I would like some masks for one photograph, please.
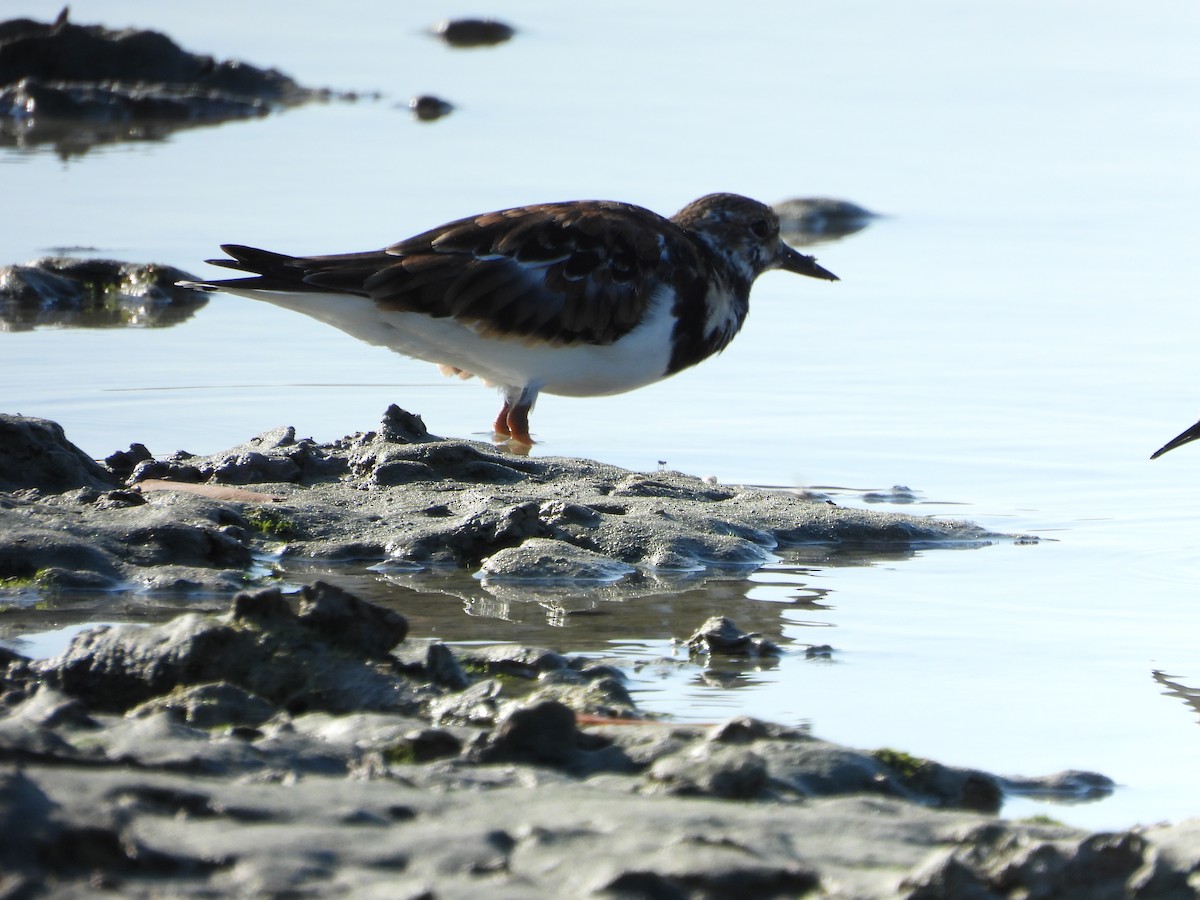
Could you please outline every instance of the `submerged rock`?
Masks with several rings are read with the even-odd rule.
[[[783,652],[777,645],[757,634],[745,632],[738,628],[735,623],[726,617],[718,616],[708,619],[685,643],[691,653],[753,657],[778,656]]]
[[[500,21],[487,19],[464,18],[464,19],[443,20],[432,28],[431,32],[451,46],[461,48],[484,46],[491,46],[508,41],[515,35],[515,28]]]
[[[485,560],[479,573],[485,582],[508,581],[530,582],[599,583],[615,582],[638,571],[635,567],[561,540],[536,537],[530,537],[517,547],[502,549]]]
[[[83,259],[47,257],[19,265],[0,267],[0,321],[8,330],[19,331],[45,326],[68,327],[159,327],[175,325],[188,319],[209,301],[204,292],[177,286],[177,282],[194,277],[180,269],[158,264],[142,264],[103,259]]]
[[[849,201],[818,197],[792,199],[776,203],[773,207],[780,219],[781,230],[789,242],[800,245],[808,245],[837,239],[851,235],[866,228],[879,215]]]
[[[420,95],[409,100],[408,107],[416,118],[422,121],[434,121],[450,114],[454,109],[454,105],[447,101],[432,95]]]
[[[180,689],[225,681],[289,711],[372,709],[413,710],[419,701],[416,693],[397,678],[363,660],[388,659],[385,651],[403,639],[408,628],[401,615],[361,601],[332,586],[318,582],[303,591],[298,614],[275,588],[236,596],[232,612],[222,620],[189,613],[161,626],[101,626],[78,635],[60,657],[45,662],[44,668],[63,691],[105,711],[120,712]]]
[[[186,51],[163,33],[138,29],[112,30],[99,25],[78,25],[70,21],[65,7],[55,23],[45,24],[22,18],[0,22],[0,144],[26,146],[53,141],[63,157],[86,151],[92,145],[114,141],[158,139],[180,128],[264,115],[273,109],[330,96],[330,92],[307,89],[282,72]]]

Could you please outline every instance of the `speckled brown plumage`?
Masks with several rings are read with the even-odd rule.
[[[210,262],[254,275],[203,284],[207,287],[241,293],[296,308],[362,337],[441,364],[451,371],[476,373],[503,387],[506,402],[496,429],[528,444],[527,416],[539,391],[578,395],[616,393],[671,375],[723,349],[736,334],[746,315],[751,284],[760,273],[774,267],[831,281],[837,278],[781,241],[777,216],[768,206],[738,195],[714,194],[698,199],[670,220],[641,207],[614,201],[571,201],[512,208],[459,219],[374,252],[295,257],[238,245],[222,245],[229,258]],[[361,297],[373,302],[376,319],[405,332],[393,341],[364,335],[363,315],[341,327],[337,314],[321,307],[319,296]],[[442,329],[435,339],[411,336],[417,321],[409,315],[453,322],[462,341]],[[594,348],[612,348],[606,364]],[[560,356],[533,351],[537,348],[560,348]],[[513,342],[529,347],[526,361]],[[637,374],[621,375],[621,367],[638,369]]]

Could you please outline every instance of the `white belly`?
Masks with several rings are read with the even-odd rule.
[[[294,293],[236,289],[229,292],[306,314],[369,344],[385,347],[409,356],[476,375],[498,386],[531,387],[542,392],[570,396],[595,396],[622,393],[664,378],[670,356],[673,319],[670,315],[670,298],[659,296],[651,303],[646,320],[612,345],[555,345],[531,339],[483,337],[472,327],[448,318],[434,318],[417,313],[380,310],[370,299],[349,295],[299,292]]]

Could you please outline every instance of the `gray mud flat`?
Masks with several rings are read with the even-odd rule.
[[[35,662],[10,653],[0,659],[0,887],[5,897],[82,896],[105,890],[125,896],[582,897],[1194,897],[1200,864],[1200,822],[1095,835],[1051,824],[1007,822],[993,815],[1012,782],[984,772],[952,768],[886,751],[864,752],[820,741],[806,731],[743,718],[701,727],[641,720],[613,667],[527,647],[455,652],[443,644],[407,641],[404,618],[319,581],[291,599],[274,589],[238,594],[225,616],[185,615],[163,625],[100,627],[83,633],[56,659]],[[1073,772],[1021,781],[1020,788],[1068,798],[1109,783],[1100,775]]]
[[[372,562],[400,571],[460,567],[495,583],[633,583],[651,576],[714,571],[749,571],[770,560],[775,548],[811,544],[883,550],[943,545],[983,544],[1002,538],[970,523],[833,506],[780,492],[714,484],[675,472],[638,473],[587,460],[521,457],[475,442],[437,439],[427,433],[419,418],[392,406],[378,429],[325,444],[299,438],[291,427],[275,429],[222,453],[200,458],[183,452],[158,460],[138,444],[97,464],[71,444],[56,423],[0,414],[0,564],[0,578],[47,590],[128,588],[231,593],[252,583],[266,556],[285,568],[289,561]]]
[[[120,896],[587,897],[1194,897],[1200,884],[1200,822],[1094,835],[1050,823],[1010,822],[996,817],[1006,793],[1078,800],[1111,792],[1111,780],[1087,771],[1015,778],[937,764],[885,749],[865,751],[824,742],[807,731],[750,719],[687,726],[646,719],[625,687],[622,661],[566,656],[543,647],[460,647],[409,638],[405,617],[320,581],[289,597],[276,587],[239,590],[271,575],[262,560],[375,560],[401,571],[455,567],[519,592],[554,583],[630,584],[668,572],[753,569],[776,547],[806,543],[880,549],[987,543],[1001,538],[968,523],[842,508],[781,493],[720,485],[674,473],[636,473],[590,461],[523,458],[476,443],[430,437],[418,418],[392,407],[377,430],[319,445],[284,427],[216,455],[155,457],[137,443],[97,463],[73,445],[55,422],[0,415],[0,593],[10,598],[89,595],[129,588],[229,600],[224,615],[188,612],[159,625],[93,626],[53,660],[31,660],[0,646],[0,897]],[[752,659],[780,649],[717,615],[685,641],[691,653]]]

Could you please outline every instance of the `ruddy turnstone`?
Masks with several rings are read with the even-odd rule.
[[[781,240],[778,216],[769,206],[735,194],[719,193],[699,198],[669,220],[636,205],[610,201],[559,202],[506,209],[453,221],[377,251],[320,256],[296,257],[238,245],[222,245],[229,258],[209,262],[253,275],[193,285],[259,299],[309,315],[366,342],[438,364],[444,373],[479,377],[500,388],[505,402],[494,424],[496,433],[518,444],[532,444],[527,418],[540,392],[571,396],[611,395],[637,388],[677,373],[724,349],[743,325],[752,283],[764,271],[779,269],[832,281],[838,278]]]
[[[1200,422],[1198,422],[1168,442],[1157,450],[1151,455],[1150,459],[1154,459],[1178,447],[1195,440],[1200,439]]]

